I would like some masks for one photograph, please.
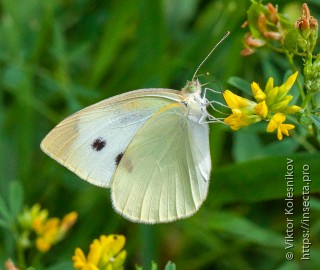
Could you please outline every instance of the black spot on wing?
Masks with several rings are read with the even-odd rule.
[[[91,145],[92,149],[98,152],[99,151],[101,151],[106,145],[106,139],[105,141],[102,137],[98,137],[100,138],[95,139]]]
[[[119,153],[115,159],[115,163],[117,167],[118,166],[124,154],[124,153],[121,152],[120,155]]]
[[[131,173],[133,170],[133,165],[131,161],[132,160],[125,159],[122,164],[124,169],[128,172]],[[117,167],[118,166],[120,162],[121,161],[124,154],[122,151],[121,153],[119,153],[115,159],[115,163]]]

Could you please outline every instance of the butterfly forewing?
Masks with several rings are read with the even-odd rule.
[[[175,103],[166,106],[160,110],[153,116],[138,130],[123,156],[115,173],[112,186],[112,199],[115,209],[123,215],[131,220],[148,223],[166,222],[189,216],[198,210],[205,198],[208,190],[210,169],[210,159],[208,139],[208,124],[193,123],[188,120],[186,107],[180,103]],[[197,132],[191,130],[195,128],[196,124]],[[201,140],[192,146],[196,140]]]
[[[74,114],[67,118],[55,127],[45,138],[41,144],[41,149],[50,156],[82,178],[93,184],[100,186],[109,187],[111,183],[113,175],[127,147],[136,133],[145,122],[153,115],[162,108],[170,104],[175,103],[182,98],[178,91],[166,89],[154,89],[152,90],[140,90],[134,91],[105,100],[84,109]]]

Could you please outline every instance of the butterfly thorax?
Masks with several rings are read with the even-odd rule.
[[[188,118],[193,121],[199,123],[204,119],[205,119],[207,115],[206,104],[206,99],[201,97],[201,86],[199,81],[197,80],[191,80],[193,81],[188,81],[185,86],[181,91],[184,98],[183,100],[183,104],[185,104],[188,110]]]

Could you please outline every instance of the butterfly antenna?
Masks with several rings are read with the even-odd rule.
[[[192,78],[193,81],[194,79],[195,78],[197,73],[201,67],[206,61],[217,47],[225,40],[230,33],[230,31],[228,31],[223,37],[212,49],[200,64],[196,70]]]

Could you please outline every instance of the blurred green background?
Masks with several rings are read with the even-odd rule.
[[[178,0],[149,1],[144,0],[99,1],[77,0],[44,1],[1,0],[0,15],[0,195],[6,200],[10,184],[15,180],[22,184],[24,192],[24,204],[30,206],[38,202],[54,216],[62,217],[66,213],[74,210],[79,213],[79,220],[65,240],[55,246],[42,258],[45,269],[71,269],[71,257],[76,246],[86,250],[92,240],[102,234],[116,233],[125,235],[127,239],[126,248],[128,255],[125,269],[133,269],[136,263],[149,270],[151,260],[156,261],[162,270],[168,260],[175,262],[178,269],[314,269],[320,264],[319,232],[320,228],[320,202],[316,193],[320,190],[319,152],[310,153],[295,138],[289,137],[280,142],[276,140],[275,134],[264,134],[265,126],[259,125],[234,133],[227,127],[220,124],[211,125],[210,139],[213,168],[209,195],[199,212],[190,218],[168,224],[148,226],[127,221],[113,211],[110,201],[110,191],[93,186],[83,181],[43,153],[39,146],[42,139],[57,123],[70,114],[88,105],[117,94],[140,88],[164,88],[181,89],[210,50],[228,30],[232,33],[217,49],[201,69],[199,74],[209,72],[209,76],[200,77],[202,82],[209,82],[209,87],[217,90],[234,89],[227,83],[231,76],[238,76],[249,82],[254,80],[264,86],[268,77],[274,76],[276,85],[281,84],[289,67],[283,56],[264,51],[246,58],[241,57],[242,39],[246,31],[240,27],[246,19],[246,12],[251,2],[246,0],[218,0],[214,1]],[[286,261],[284,240],[287,217],[284,213],[286,190],[285,172],[287,156],[295,161],[295,244],[293,250],[296,258],[292,261]],[[303,164],[309,164],[311,171],[313,197],[311,207],[311,261],[301,261],[302,233],[300,226],[302,202],[302,185],[301,176]],[[0,227],[0,269],[8,257],[14,258],[14,241],[7,231]],[[301,1],[282,1],[272,3],[279,5],[279,11],[288,13],[292,22],[300,16]],[[313,15],[320,19],[320,6],[318,0],[307,1]],[[215,99],[221,100],[218,94]]]

